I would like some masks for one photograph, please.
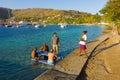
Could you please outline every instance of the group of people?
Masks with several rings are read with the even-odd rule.
[[[54,31],[53,36],[51,40],[52,49],[50,49],[50,52],[48,47],[45,42],[45,44],[43,44],[43,45],[40,49],[41,52],[43,52],[47,51],[48,52],[47,59],[48,64],[51,64],[49,65],[54,64],[54,62],[57,57],[58,51],[59,53],[58,47],[60,46],[60,42],[59,37],[58,38],[56,31],[55,33]],[[83,52],[87,58],[88,56],[88,55],[86,51],[86,47],[87,35],[86,36],[87,32],[88,31],[83,31],[82,33],[82,37],[80,39],[80,43],[79,41],[80,46],[78,56],[82,56],[81,52],[82,53]],[[31,55],[32,59],[37,59],[37,60],[41,59],[38,55],[36,46],[33,50]]]
[[[52,49],[49,50],[49,48],[46,44],[45,42],[41,48],[40,47],[40,52],[45,53],[43,52],[48,52],[48,55],[43,57],[45,58],[43,59],[47,59],[48,64],[53,65],[56,58],[57,58],[58,50],[59,52],[58,47],[60,46],[60,42],[59,37],[58,38],[56,31],[55,33],[54,31],[53,36],[51,40]],[[42,59],[40,58],[42,57],[38,56],[37,49],[35,46],[31,54],[32,59],[38,60]]]

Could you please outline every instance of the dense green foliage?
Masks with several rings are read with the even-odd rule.
[[[110,23],[110,27],[112,28],[114,32],[116,32],[117,35],[117,30],[119,34],[120,32],[120,0],[109,0],[103,9],[99,11],[103,14],[103,19],[108,22]]]
[[[112,22],[116,22],[120,21],[120,0],[109,0],[104,8],[101,10],[100,11],[103,15],[105,21]]]
[[[11,11],[13,11],[11,9],[0,7],[0,19],[7,19],[11,17],[12,15]]]

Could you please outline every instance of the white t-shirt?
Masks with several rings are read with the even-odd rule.
[[[83,39],[86,41],[80,41],[79,44],[86,45],[87,36],[85,35],[83,35],[82,38]]]

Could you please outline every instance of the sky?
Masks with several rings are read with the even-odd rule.
[[[0,0],[0,7],[5,7],[13,9],[19,9],[34,8],[48,8],[62,10],[76,10],[82,12],[86,12],[94,14],[98,13],[100,9],[101,10],[103,8],[108,0]]]

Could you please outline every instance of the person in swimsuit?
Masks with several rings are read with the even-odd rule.
[[[53,49],[52,48],[48,54],[48,64],[50,65],[54,65],[54,62],[57,57],[57,55],[55,54]]]
[[[43,53],[48,53],[49,51],[49,49],[48,44],[47,46],[45,42],[40,49],[40,52]],[[44,56],[44,60],[48,60],[48,56]]]
[[[37,51],[36,53],[37,49],[35,46],[31,54],[32,59],[39,60],[40,58],[38,55]]]
[[[41,52],[48,51],[49,51],[49,49],[48,44],[47,46],[45,42],[42,47],[40,49]]]

